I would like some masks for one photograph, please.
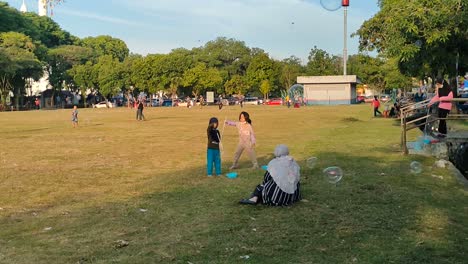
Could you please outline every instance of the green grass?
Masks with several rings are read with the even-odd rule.
[[[71,110],[0,113],[0,263],[410,263],[467,263],[468,229],[466,225],[468,192],[446,169],[433,169],[433,158],[402,155],[399,149],[400,130],[391,119],[372,118],[371,107],[358,105],[288,109],[282,107],[248,106],[244,109],[251,114],[258,142],[257,153],[260,165],[266,165],[276,144],[285,143],[302,167],[302,188],[304,201],[287,208],[241,206],[237,202],[248,195],[262,179],[262,170],[252,171],[248,157],[242,155],[238,179],[206,178],[206,128],[210,117],[236,120],[241,108],[231,107],[218,111],[215,106],[202,109],[170,108],[145,109],[146,122],[135,122],[135,111],[126,109],[80,109],[80,128],[73,129],[70,122]],[[227,173],[237,141],[237,130],[226,126],[224,140],[223,173]],[[340,166],[346,175],[338,186],[331,185],[322,177],[321,169],[335,165]],[[424,166],[423,174],[410,174],[409,163],[418,159]],[[311,170],[305,166],[305,160],[312,156],[318,157],[318,166]],[[129,245],[122,248],[117,247],[116,240],[128,241]],[[416,138],[419,132],[412,130],[408,138]]]

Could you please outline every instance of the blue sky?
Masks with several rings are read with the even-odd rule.
[[[171,49],[182,47],[190,49],[204,44],[208,41],[220,36],[242,40],[250,47],[258,47],[263,49],[276,59],[282,59],[294,55],[306,62],[310,50],[315,46],[332,54],[343,54],[343,9],[331,12],[324,9],[318,0],[67,0],[54,9],[53,19],[59,23],[62,28],[79,37],[109,35],[122,39],[126,42],[131,52],[145,55],[149,53],[168,53]],[[350,0],[350,6],[348,10],[348,35],[357,30],[363,22],[378,12],[377,0]],[[358,53],[358,39],[348,37],[348,54]],[[37,12],[37,0],[25,0],[29,11]],[[7,0],[10,5],[19,9],[23,0]]]

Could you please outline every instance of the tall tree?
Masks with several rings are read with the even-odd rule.
[[[249,87],[248,83],[245,77],[238,75],[234,75],[231,79],[226,82],[224,86],[226,95],[227,94],[232,94],[243,95],[248,91]]]
[[[185,87],[191,87],[193,96],[197,96],[207,90],[218,90],[221,88],[223,80],[219,72],[216,68],[209,68],[203,63],[198,63],[194,68],[190,69],[184,73],[183,79],[183,83]]]
[[[284,59],[281,63],[281,74],[280,78],[283,89],[287,90],[288,89],[293,85],[296,83],[297,77],[303,73],[303,66],[301,65],[301,61],[298,57],[292,56],[291,57]]]
[[[308,75],[316,76],[329,75],[336,75],[340,74],[341,70],[339,66],[340,57],[330,55],[324,50],[318,48],[315,46],[310,52],[306,69]]]
[[[409,75],[421,77],[425,75],[435,76],[447,73],[455,76],[455,64],[457,56],[459,56],[460,71],[466,71],[468,66],[468,47],[466,43],[468,39],[468,12],[466,0],[421,0],[417,1],[395,0],[381,0],[379,4],[381,9],[374,17],[366,21],[355,34],[359,36],[360,50],[376,50],[388,58],[396,58],[399,64],[399,69]]]
[[[247,79],[249,84],[258,91],[263,81],[268,80],[270,84],[278,83],[279,75],[279,64],[275,63],[275,61],[269,58],[268,54],[264,53],[260,53],[254,56],[247,70]]]
[[[6,100],[6,94],[10,93],[9,88],[14,94],[16,107],[19,108],[21,98],[25,92],[25,86],[26,80],[30,78],[38,80],[42,74],[43,69],[43,65],[39,60],[34,53],[36,47],[31,38],[23,34],[15,32],[0,33],[0,63],[6,64],[5,68],[0,69],[0,73],[3,80],[2,95],[2,103],[5,104]]]
[[[95,52],[98,57],[106,55],[109,55],[117,59],[121,62],[129,55],[129,50],[125,42],[119,39],[108,36],[99,36],[95,37],[87,37],[82,40],[82,45],[91,48]]]

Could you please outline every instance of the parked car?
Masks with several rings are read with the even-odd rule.
[[[246,105],[257,105],[259,104],[259,100],[258,97],[246,97],[243,104]]]
[[[96,104],[93,104],[93,108],[112,108],[115,106],[110,102],[103,101]]]
[[[374,100],[374,96],[365,96],[364,101],[366,103],[370,103]]]
[[[283,101],[282,98],[273,98],[268,100],[267,100],[266,104],[269,105],[283,105]]]
[[[380,96],[380,101],[385,103],[386,102],[390,100],[391,100],[391,99],[390,95],[386,94]]]
[[[364,103],[366,98],[366,97],[362,95],[358,95],[356,99],[356,103]]]

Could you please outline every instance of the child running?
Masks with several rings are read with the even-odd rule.
[[[72,122],[73,128],[76,128],[78,125],[78,113],[77,106],[75,105],[72,112]]]
[[[248,112],[241,112],[239,116],[239,122],[227,121],[224,123],[230,126],[236,126],[238,130],[239,134],[239,142],[234,156],[234,160],[233,164],[230,168],[231,170],[237,168],[239,159],[244,149],[248,152],[253,165],[252,169],[259,169],[258,164],[254,148],[255,148],[256,140],[252,125],[252,121],[251,121]]]
[[[208,142],[207,157],[207,176],[212,178],[213,162],[215,166],[216,177],[221,175],[221,167],[220,144],[220,134],[217,129],[218,125],[218,118],[212,117],[209,121],[209,125],[207,129]]]

